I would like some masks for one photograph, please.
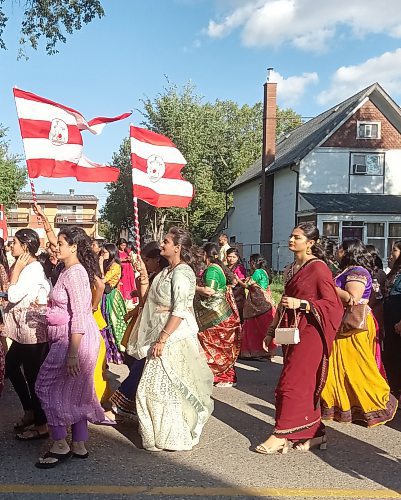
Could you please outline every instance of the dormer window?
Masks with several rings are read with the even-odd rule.
[[[359,121],[357,123],[357,139],[381,139],[381,122]]]

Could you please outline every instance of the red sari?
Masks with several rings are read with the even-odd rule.
[[[320,395],[325,383],[327,376],[329,358],[335,337],[343,316],[343,306],[337,294],[330,269],[324,262],[318,259],[311,259],[294,275],[294,265],[291,266],[285,286],[285,295],[306,300],[310,303],[311,309],[309,313],[303,313],[299,314],[300,344],[283,346],[284,358],[283,369],[276,390],[276,423],[274,432],[275,436],[292,440],[310,439],[324,434],[324,426],[321,421]],[[291,309],[286,311],[282,323],[282,327],[294,325],[294,313]]]

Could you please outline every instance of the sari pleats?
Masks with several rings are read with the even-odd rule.
[[[368,428],[385,423],[393,418],[398,404],[396,399],[390,393],[389,387],[387,382],[380,372],[375,358],[376,350],[376,325],[373,317],[370,313],[367,320],[368,330],[353,334],[347,337],[336,339],[330,359],[329,370],[326,385],[322,393],[322,399],[323,419],[344,422],[363,422]]]

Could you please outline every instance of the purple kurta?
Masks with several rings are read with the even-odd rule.
[[[48,310],[50,352],[41,367],[36,384],[36,391],[50,426],[64,426],[71,425],[85,419],[95,423],[104,420],[104,412],[95,394],[93,377],[100,344],[99,331],[92,314],[91,302],[92,296],[88,276],[84,268],[80,263],[62,271],[54,288],[51,295],[51,304]],[[71,333],[83,334],[79,347],[79,355],[80,373],[75,377],[69,376],[67,372],[66,359]]]

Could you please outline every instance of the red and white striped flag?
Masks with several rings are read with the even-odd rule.
[[[145,129],[131,126],[130,131],[132,171],[134,195],[138,198],[156,207],[179,207],[186,208],[192,200],[194,193],[192,184],[182,178],[181,171],[187,162],[173,142],[167,137]]]
[[[87,122],[83,116],[78,111],[29,92],[14,88],[14,94],[21,133],[23,141],[29,177],[36,178],[40,176],[57,178],[66,177],[75,177],[78,181],[87,182],[111,182],[116,181],[119,175],[119,169],[109,166],[92,162],[83,155],[83,140],[81,134],[81,130],[87,130],[96,135],[100,133],[106,124],[126,118],[132,114],[127,112],[114,118],[98,117]]]

